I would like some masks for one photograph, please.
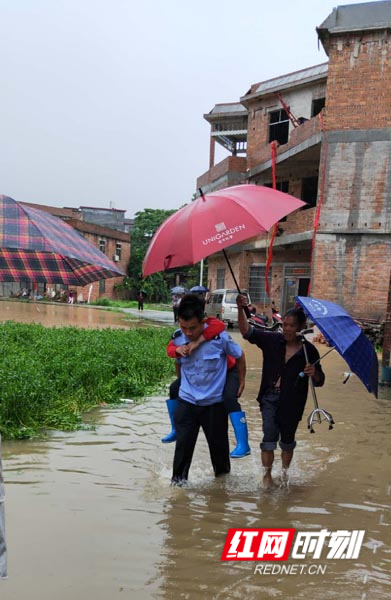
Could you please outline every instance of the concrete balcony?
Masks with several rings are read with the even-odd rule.
[[[201,187],[201,188],[204,193],[238,184],[245,183],[247,176],[246,172],[247,166],[247,159],[243,157],[229,156],[212,167],[197,179],[197,189]]]

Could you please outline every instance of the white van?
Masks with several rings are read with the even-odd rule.
[[[239,292],[235,289],[219,289],[211,292],[205,306],[205,313],[207,317],[215,317],[221,320],[230,327],[237,323],[238,319],[237,311],[236,298]],[[247,297],[249,303],[251,303],[248,291],[244,290],[240,292]]]

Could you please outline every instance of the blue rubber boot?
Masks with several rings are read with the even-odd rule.
[[[167,401],[166,399],[167,408],[169,415],[172,429],[171,432],[160,440],[164,443],[168,443],[175,442],[176,440],[176,432],[175,427],[174,420],[173,416],[177,406],[177,400],[175,399],[168,399]]]
[[[230,453],[231,458],[240,458],[251,454],[251,450],[249,446],[248,439],[248,431],[246,417],[244,411],[240,411],[236,412],[232,412],[229,414],[232,426],[234,430],[235,435],[237,444],[236,448]]]

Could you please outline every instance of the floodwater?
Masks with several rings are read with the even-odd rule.
[[[98,307],[80,306],[61,303],[49,303],[18,301],[2,301],[0,304],[0,322],[11,320],[27,323],[38,323],[48,326],[55,326],[59,327],[68,326],[76,326],[86,328],[98,328],[113,327],[128,328],[130,324],[134,324],[125,313],[119,313],[107,310],[103,310]]]
[[[128,599],[279,599],[314,599],[379,600],[391,597],[391,401],[389,388],[382,388],[379,400],[369,395],[354,375],[343,385],[345,363],[334,351],[322,360],[327,382],[317,393],[319,405],[333,414],[336,426],[330,431],[326,423],[315,424],[315,434],[309,434],[305,419],[301,424],[288,487],[278,487],[280,470],[277,460],[275,471],[276,488],[262,489],[259,446],[261,422],[255,398],[259,383],[260,351],[241,341],[246,350],[248,374],[242,405],[248,416],[252,455],[232,462],[231,475],[214,480],[203,435],[199,437],[187,488],[169,487],[174,445],[161,445],[160,438],[169,431],[164,398],[152,397],[142,404],[125,403],[117,409],[99,408],[86,417],[94,429],[72,433],[52,433],[46,441],[3,442],[3,461],[6,490],[6,510],[9,557],[9,579],[0,583],[0,600],[63,600],[71,598],[87,600]],[[308,551],[304,559],[288,558],[293,574],[255,572],[257,566],[287,564],[256,561],[220,562],[228,528],[289,528],[304,532],[365,530],[365,535],[358,559],[327,558],[327,541],[318,560]],[[309,395],[305,416],[313,409],[313,401]],[[232,336],[240,341],[237,331]]]

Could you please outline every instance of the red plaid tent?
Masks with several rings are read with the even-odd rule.
[[[62,220],[45,212],[19,203],[7,196],[0,196],[0,280],[5,282],[27,280],[39,283],[62,283],[66,285],[78,285],[83,286],[94,281],[125,275],[118,267],[74,229]]]

